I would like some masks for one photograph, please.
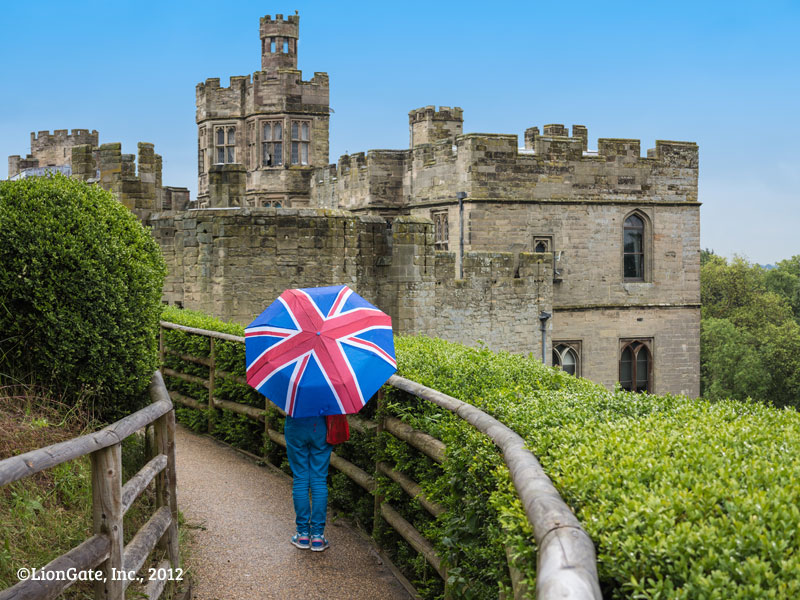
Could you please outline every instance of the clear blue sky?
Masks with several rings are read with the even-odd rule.
[[[260,68],[259,17],[300,10],[299,66],[308,80],[316,70],[328,72],[331,79],[331,157],[367,149],[408,147],[407,112],[428,104],[460,106],[465,110],[464,131],[523,134],[524,128],[547,123],[582,124],[588,126],[591,149],[599,137],[640,138],[643,152],[659,139],[696,141],[700,147],[701,244],[729,257],[736,252],[763,264],[800,254],[800,43],[800,5],[799,1],[735,2],[468,2],[309,2],[237,2],[183,1],[114,0],[65,2],[6,3],[2,9],[0,119],[0,159],[29,152],[30,131],[81,128],[98,129],[101,143],[122,142],[124,152],[135,153],[137,141],[152,142],[164,160],[164,184],[196,188],[195,84],[208,78],[250,74]]]

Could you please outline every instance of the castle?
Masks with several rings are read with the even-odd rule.
[[[610,386],[618,382],[627,389],[699,395],[699,249],[698,147],[690,142],[660,141],[642,157],[639,139],[598,139],[597,150],[590,150],[587,127],[553,124],[526,129],[522,149],[516,135],[464,133],[462,109],[428,106],[409,112],[410,145],[408,149],[371,151],[342,156],[336,164],[328,165],[328,75],[320,72],[306,82],[297,68],[298,15],[261,18],[261,72],[230,78],[230,87],[222,88],[216,78],[197,85],[200,204],[209,208],[240,207],[239,213],[191,211],[159,234],[183,238],[166,244],[182,262],[182,282],[173,281],[170,293],[211,312],[245,321],[285,286],[347,283],[392,313],[397,331],[426,333],[473,344],[479,339],[494,348],[542,353],[542,328],[547,362]]]
[[[96,130],[75,129],[69,130],[31,132],[31,153],[24,158],[19,155],[13,155],[8,157],[8,176],[10,180],[56,172],[83,180],[96,183],[115,194],[118,199],[144,220],[151,212],[165,210],[183,210],[189,206],[189,189],[162,185],[162,157],[154,152],[153,144],[139,142],[138,147],[138,158],[132,154],[121,154],[121,144],[115,143],[99,145],[99,135]]]
[[[699,394],[700,259],[697,144],[660,140],[642,156],[639,139],[598,139],[596,150],[590,149],[587,127],[552,124],[525,129],[522,148],[514,134],[463,133],[463,111],[459,108],[426,106],[409,112],[409,148],[371,151],[342,156],[336,164],[329,164],[329,77],[319,72],[306,82],[297,68],[299,15],[260,19],[261,69],[250,76],[233,76],[227,88],[215,77],[197,85],[198,169],[198,210],[153,203],[144,217],[161,245],[169,270],[163,301],[247,323],[286,288],[346,284],[390,314],[397,333],[422,333],[472,345],[481,341],[494,349],[533,353],[571,373],[611,386],[662,393]],[[90,150],[94,145],[75,145],[72,162],[77,175],[86,178],[91,170]],[[118,160],[120,173],[131,175],[130,160]],[[140,173],[152,149],[140,149]],[[148,205],[137,196],[132,206]]]

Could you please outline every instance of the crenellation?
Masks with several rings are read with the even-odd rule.
[[[434,143],[445,139],[452,143],[463,130],[463,110],[459,107],[440,106],[439,111],[432,105],[409,111],[410,149],[422,144]]]
[[[566,127],[562,124],[547,124],[543,126],[543,135],[547,137],[569,137],[569,133]]]
[[[540,134],[540,131],[538,127],[531,127],[526,129],[524,133],[524,148],[531,151],[535,149],[535,143]]]

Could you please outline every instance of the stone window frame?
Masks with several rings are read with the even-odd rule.
[[[640,352],[645,351],[647,358],[647,364],[646,387],[642,389],[630,389],[623,386],[623,388],[629,391],[653,393],[654,387],[654,361],[655,363],[653,338],[641,337],[634,338],[619,338],[618,365],[619,365],[618,380],[622,386],[622,358],[625,351],[630,348],[632,353],[631,376],[631,381],[632,387],[636,387],[635,384],[639,379],[637,369],[638,356]]]
[[[434,224],[433,230],[434,234],[434,246],[435,250],[445,251],[449,251],[449,211],[445,209],[446,210],[431,210],[430,217]]]
[[[263,208],[282,208],[284,204],[284,200],[280,199],[262,199],[260,202],[260,206]]]
[[[283,168],[285,164],[285,133],[286,131],[285,120],[281,118],[275,119],[264,119],[260,120],[258,125],[261,148],[259,163],[262,168],[272,169],[273,168]],[[271,148],[270,156],[278,158],[279,162],[271,164],[265,164],[265,152],[267,148]],[[270,124],[270,140],[265,140],[265,127]],[[275,126],[280,125],[280,134],[278,138],[275,137]],[[276,151],[274,146],[280,143],[280,149]]]
[[[575,372],[572,374],[577,377],[581,377],[582,367],[582,340],[552,340],[552,366],[562,367],[563,356],[564,352],[571,351],[575,357]]]
[[[198,171],[201,176],[207,172],[206,157],[208,153],[206,147],[206,127],[200,127],[198,137]]]
[[[538,252],[537,247],[540,244],[544,244],[545,248],[542,252],[554,252],[554,240],[552,234],[534,234],[532,244],[532,252]]]
[[[246,144],[247,150],[246,157],[247,163],[246,167],[248,171],[252,170],[258,167],[256,151],[257,145],[257,137],[255,129],[256,123],[252,120],[248,120],[245,125],[246,129]]]
[[[628,212],[623,216],[621,229],[620,264],[622,279],[623,283],[649,283],[653,281],[653,229],[652,222],[649,215],[642,210],[638,208]],[[632,215],[637,217],[643,222],[642,239],[642,277],[625,277],[625,234],[626,228],[625,223]]]
[[[311,120],[291,119],[290,126],[290,140],[291,144],[290,161],[290,165],[302,166],[306,166],[310,165],[310,153],[311,131],[312,126]]]
[[[232,164],[236,163],[236,147],[237,127],[236,123],[217,123],[213,125],[212,142],[214,148],[213,159],[216,161],[212,164]],[[219,132],[223,132],[223,138],[219,137]],[[223,159],[222,163],[219,160],[221,155]],[[222,138],[222,144],[219,143]],[[222,155],[219,154],[222,150]]]

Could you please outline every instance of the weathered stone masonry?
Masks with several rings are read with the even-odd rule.
[[[245,208],[241,209],[206,209],[153,215],[150,221],[170,269],[164,292],[165,301],[234,320],[247,324],[286,288],[346,284],[391,315],[397,332],[429,334],[472,344],[478,338],[497,349],[540,352],[537,315],[540,310],[548,310],[552,275],[551,254],[470,253],[465,259],[465,280],[453,279],[454,254],[433,250],[431,222],[425,218],[397,217],[388,231],[384,218],[335,210]]]

